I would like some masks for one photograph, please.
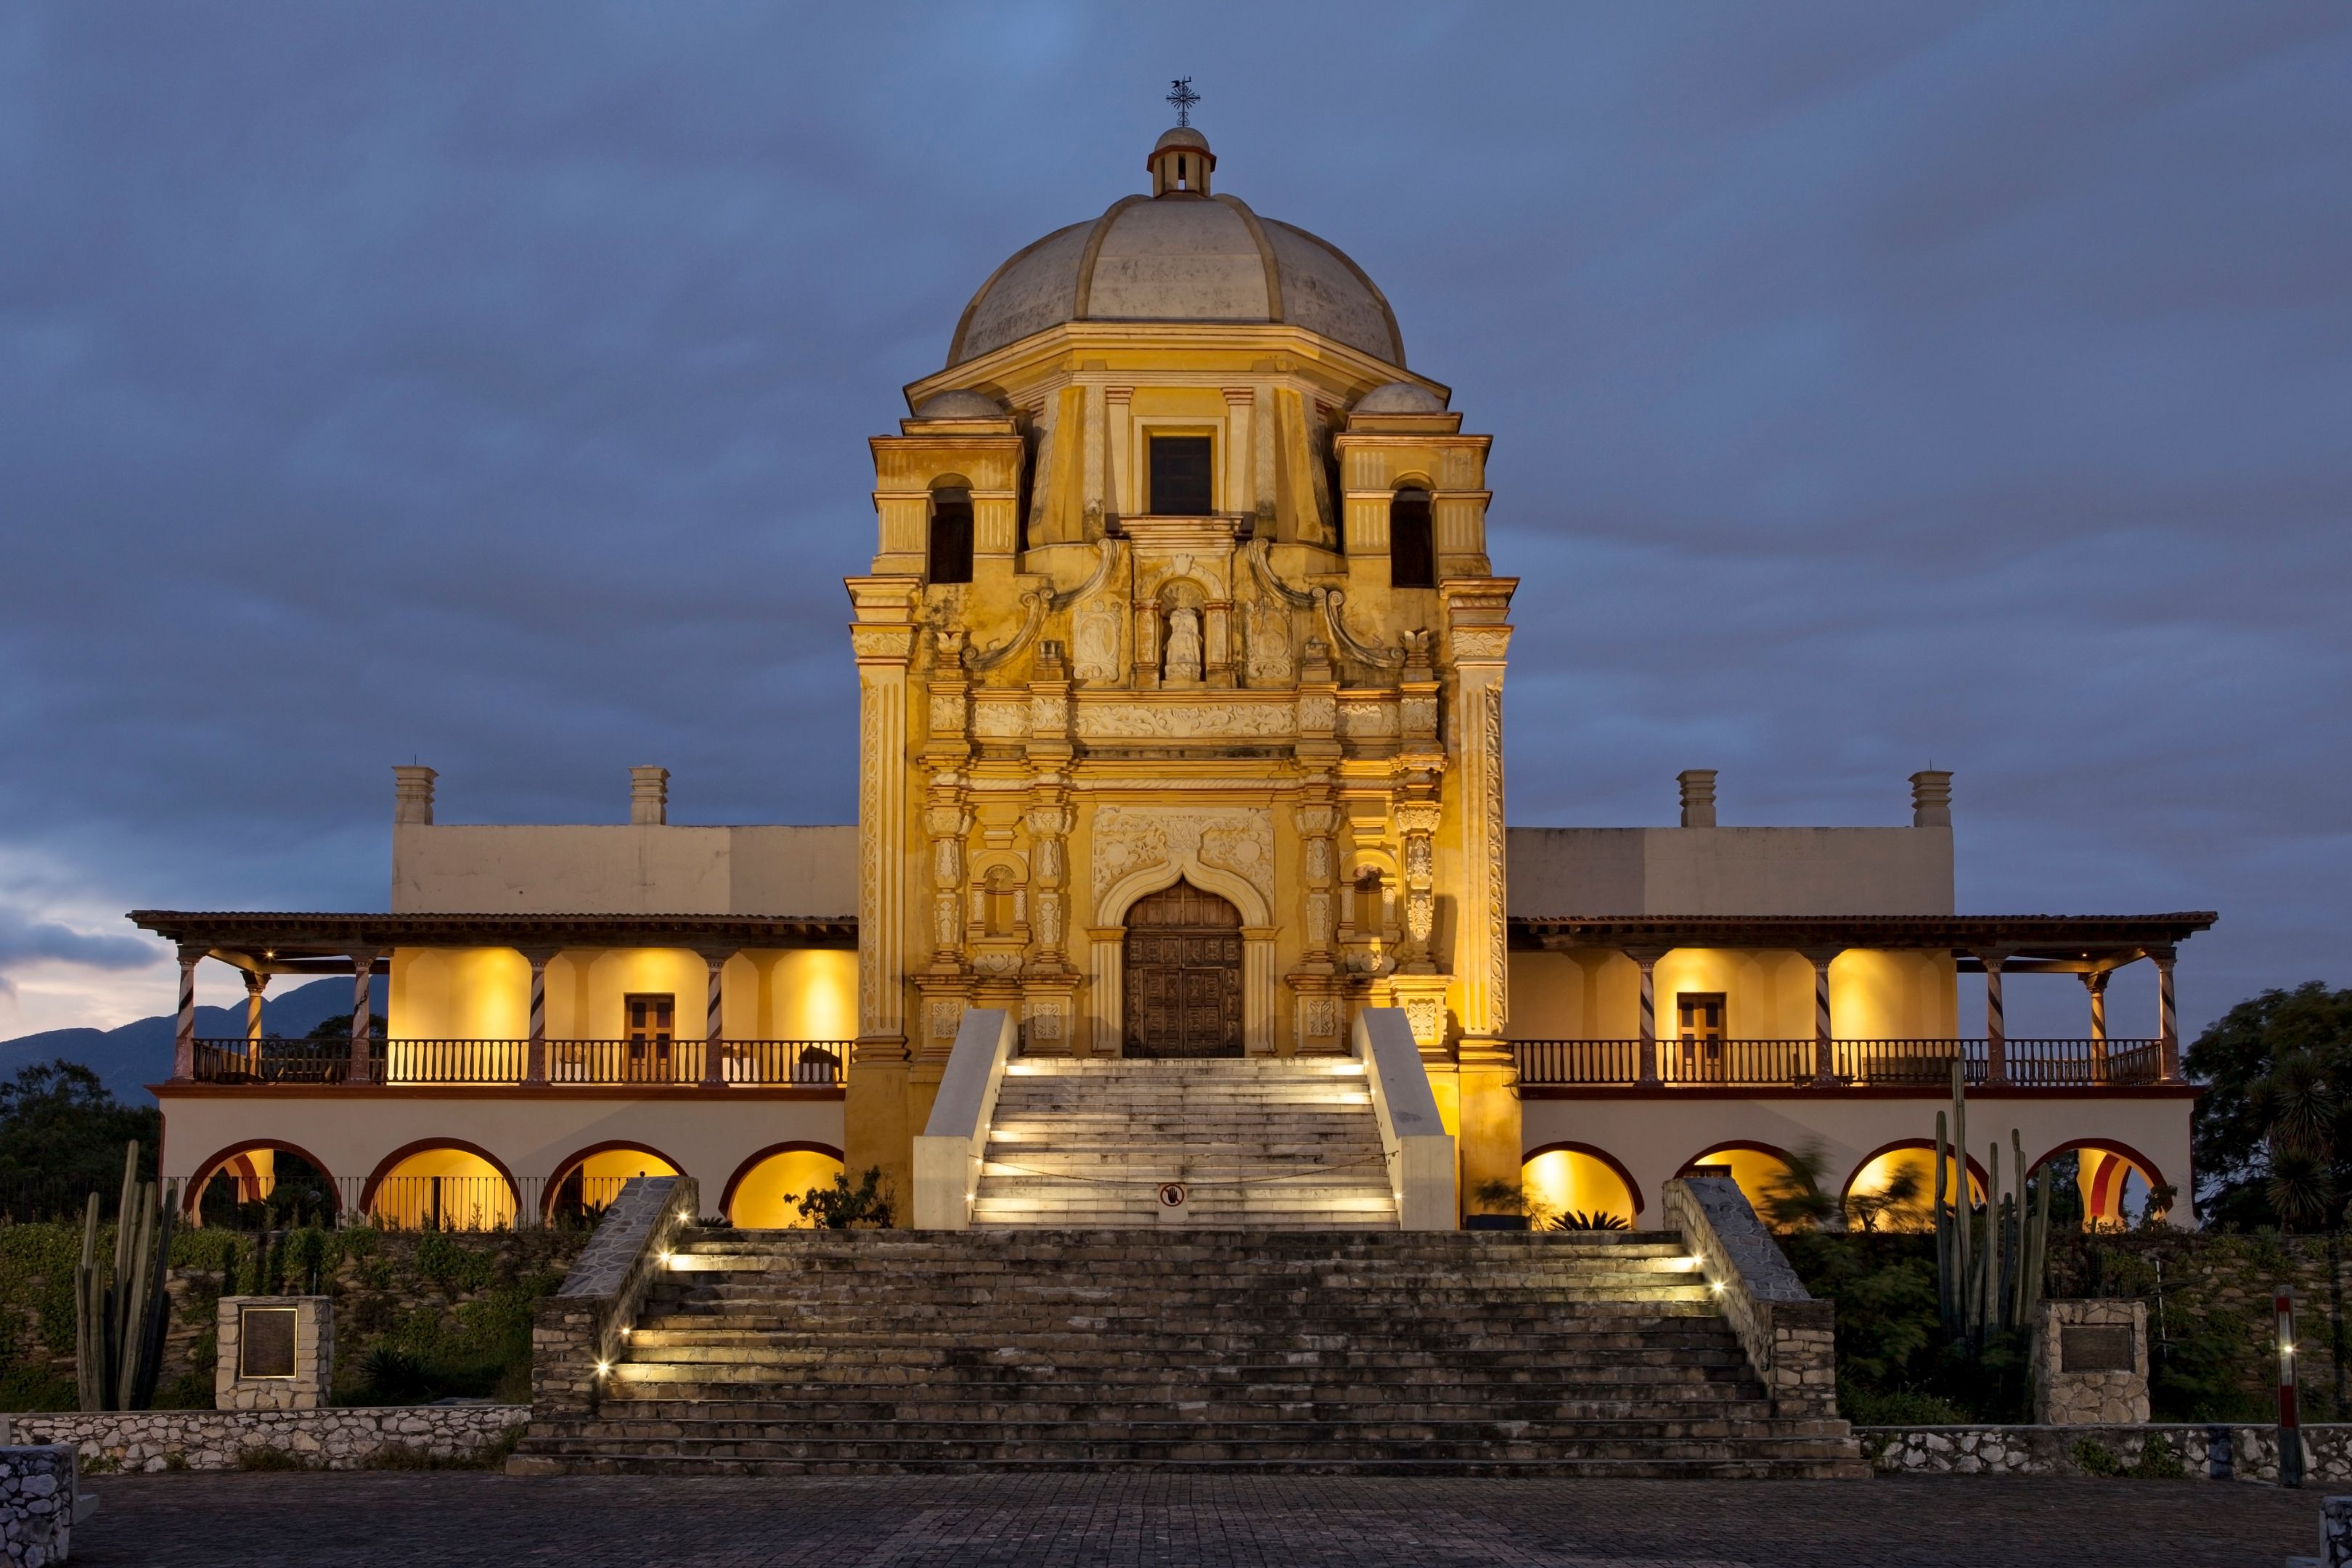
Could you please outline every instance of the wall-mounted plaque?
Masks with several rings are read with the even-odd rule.
[[[294,1378],[296,1371],[295,1359],[296,1310],[294,1307],[243,1307],[240,1315],[238,1377],[244,1378]]]
[[[2060,1326],[2060,1371],[2066,1373],[2111,1372],[2130,1373],[2136,1371],[2134,1331],[2130,1325],[2064,1324]]]

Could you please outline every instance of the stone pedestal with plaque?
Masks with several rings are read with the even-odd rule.
[[[2062,1300],[2043,1301],[2040,1306],[2030,1357],[2037,1422],[2061,1426],[2140,1424],[2150,1419],[2146,1304],[2129,1300]]]
[[[332,1299],[326,1296],[224,1296],[218,1302],[215,1408],[226,1410],[302,1409],[324,1406],[332,1373]]]

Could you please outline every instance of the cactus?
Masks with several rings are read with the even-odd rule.
[[[139,1144],[128,1144],[110,1270],[101,1283],[97,1257],[100,1205],[95,1192],[87,1198],[82,1254],[75,1273],[77,1320],[77,1384],[80,1408],[86,1411],[144,1409],[151,1405],[161,1368],[167,1325],[168,1297],[164,1286],[176,1205],[177,1182],[156,1184],[138,1178]]]
[[[1946,1114],[1937,1115],[1934,1202],[1939,1309],[1948,1335],[1981,1350],[1988,1336],[2029,1325],[2042,1300],[2053,1183],[2046,1173],[2030,1197],[2021,1135],[2012,1128],[2010,1142],[2015,1189],[2004,1194],[2000,1146],[1996,1140],[1989,1149],[1987,1198],[1980,1222],[1972,1214],[1967,1171],[1966,1102],[1962,1066],[1953,1066],[1953,1102],[1948,1142]]]

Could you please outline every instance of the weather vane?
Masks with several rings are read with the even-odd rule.
[[[1190,76],[1173,79],[1171,90],[1165,100],[1177,109],[1179,127],[1189,127],[1189,112],[1192,107],[1201,101],[1201,96],[1192,89]]]

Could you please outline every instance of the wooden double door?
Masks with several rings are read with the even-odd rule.
[[[1129,1057],[1174,1058],[1241,1057],[1244,1053],[1242,1006],[1242,941],[1239,912],[1229,901],[1180,879],[1174,886],[1139,900],[1129,912],[1125,942],[1123,1054]]]

